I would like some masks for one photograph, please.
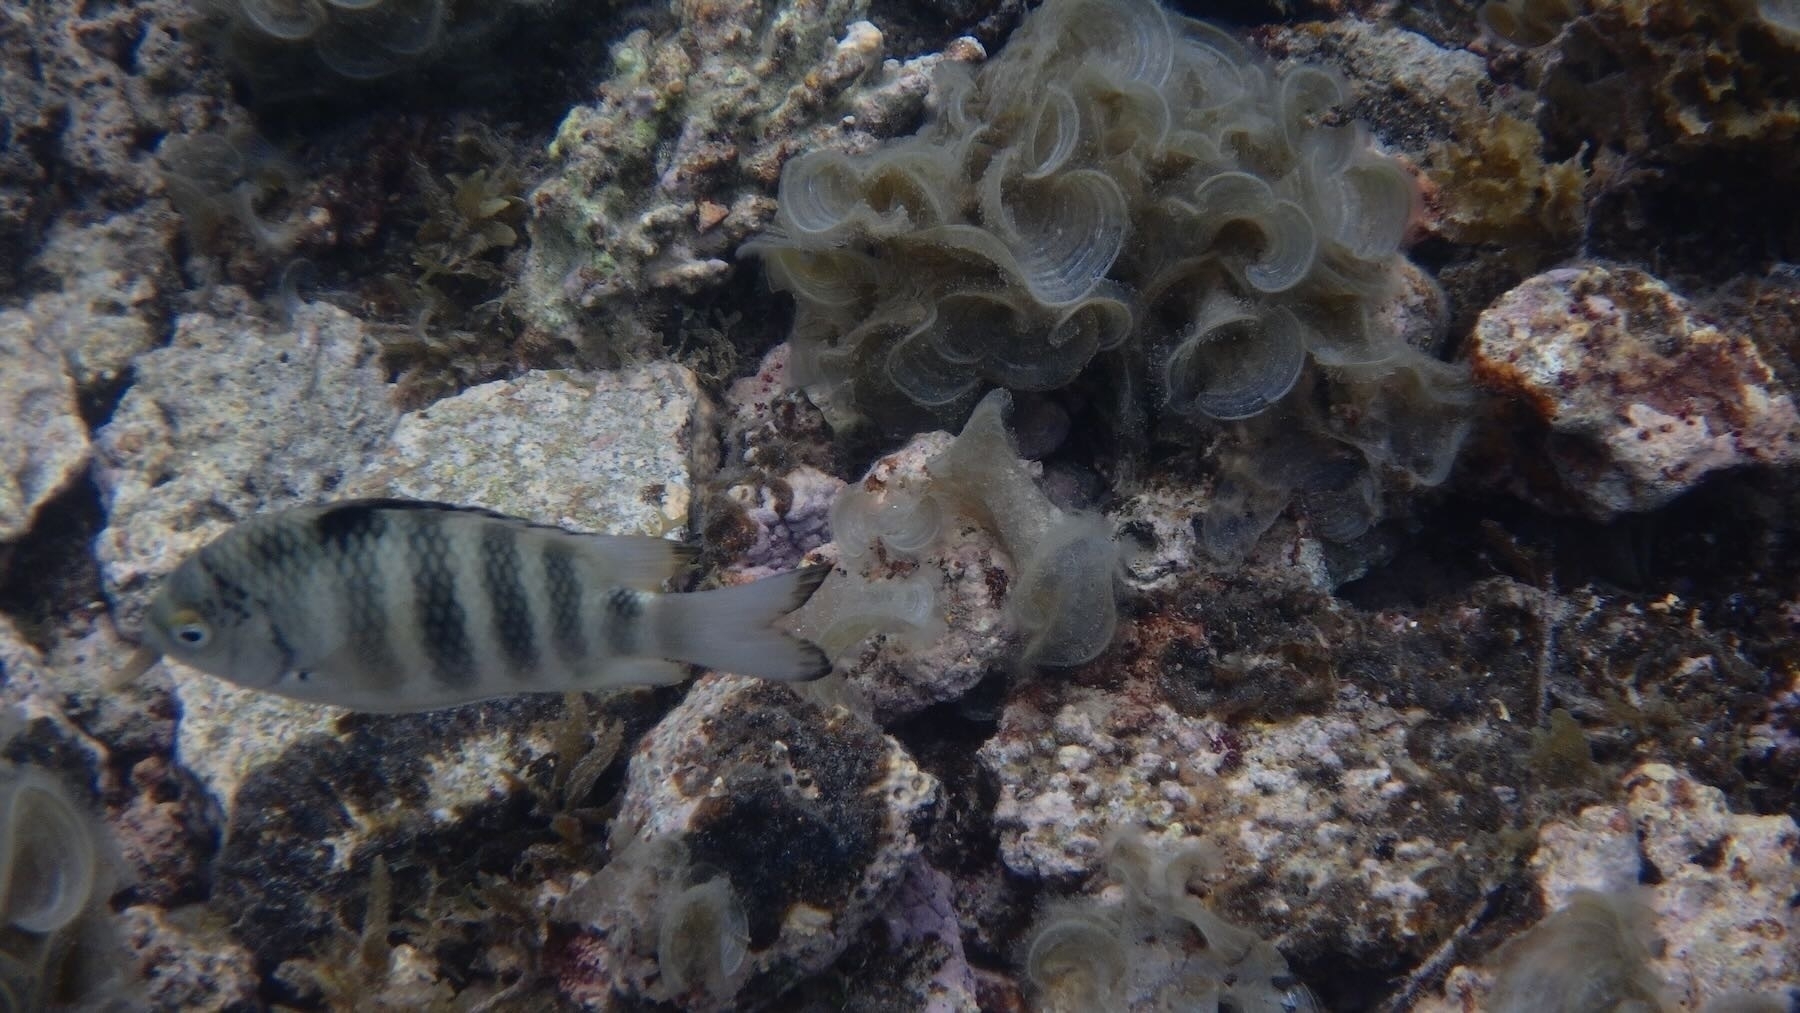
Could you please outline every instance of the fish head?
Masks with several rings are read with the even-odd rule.
[[[269,689],[281,674],[283,659],[268,619],[252,604],[237,601],[226,607],[196,561],[191,559],[171,573],[147,609],[143,633],[144,650],[229,681],[254,689]]]

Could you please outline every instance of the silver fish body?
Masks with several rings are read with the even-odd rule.
[[[660,588],[689,561],[682,546],[657,538],[581,534],[473,508],[406,500],[356,500],[266,514],[243,521],[181,563],[150,604],[144,631],[146,658],[161,655],[246,687],[365,711],[398,712],[426,710],[504,695],[672,683],[687,676],[686,664],[780,680],[813,679],[830,669],[817,647],[774,627],[773,622],[805,601],[824,576],[825,567],[811,567],[736,587],[693,593],[660,594]]]

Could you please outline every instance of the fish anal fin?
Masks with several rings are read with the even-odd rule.
[[[647,658],[616,658],[608,661],[598,682],[605,686],[664,686],[678,684],[687,680],[691,671],[688,665],[677,662]]]

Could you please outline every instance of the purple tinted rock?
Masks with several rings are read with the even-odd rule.
[[[1481,315],[1468,353],[1481,383],[1510,400],[1536,430],[1522,435],[1508,481],[1517,492],[1542,504],[1576,510],[1600,519],[1660,507],[1718,470],[1755,465],[1781,465],[1800,461],[1800,411],[1749,335],[1723,329],[1707,320],[1658,279],[1635,269],[1598,266],[1552,270],[1517,286]]]

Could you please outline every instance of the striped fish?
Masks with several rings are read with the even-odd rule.
[[[829,568],[814,566],[736,587],[690,593],[658,593],[663,584],[692,560],[685,547],[657,538],[581,534],[475,508],[408,500],[369,499],[294,509],[248,518],[188,558],[167,579],[148,608],[143,647],[117,683],[126,682],[164,656],[245,687],[376,713],[421,711],[504,695],[674,683],[687,677],[686,664],[782,681],[823,676],[830,664],[815,646],[773,627],[775,621],[807,600]]]

